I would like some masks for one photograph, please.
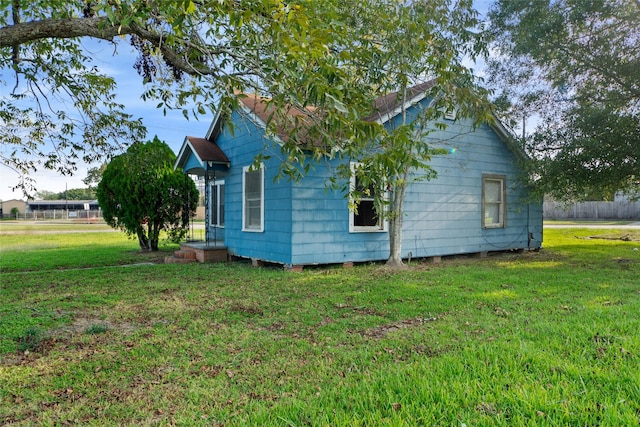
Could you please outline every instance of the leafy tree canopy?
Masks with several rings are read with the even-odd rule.
[[[638,194],[640,174],[640,33],[637,26],[640,21],[640,2],[636,0],[583,0],[521,1],[498,0],[491,8],[489,15],[495,50],[502,56],[490,63],[489,73],[492,86],[497,89],[498,104],[513,124],[534,115],[539,115],[538,125],[526,138],[525,145],[536,160],[531,171],[538,189],[559,199],[586,199],[596,197],[610,197],[619,190]]]
[[[315,108],[297,110],[298,114],[286,114],[289,109],[273,110],[274,118],[267,129],[272,135],[289,129],[286,141],[276,140],[277,147],[282,150],[281,173],[294,179],[304,176],[317,159],[338,158],[346,160],[337,167],[327,185],[343,190],[350,199],[350,208],[357,210],[361,197],[374,198],[378,220],[389,222],[390,253],[387,264],[392,267],[402,267],[402,232],[403,206],[406,189],[413,181],[432,179],[436,174],[429,164],[431,156],[445,153],[442,147],[446,142],[429,139],[431,133],[446,126],[442,118],[455,110],[460,118],[471,118],[475,124],[493,119],[487,94],[464,61],[484,54],[486,45],[478,18],[470,0],[419,0],[409,1],[361,0],[357,2],[337,2],[331,9],[315,10],[322,16],[336,20],[339,31],[333,34],[329,51],[335,53],[337,60],[328,65],[331,86],[339,91],[323,93],[326,103],[319,107],[312,101],[307,104]],[[429,100],[409,113],[410,104],[418,94]],[[387,121],[386,113],[394,112],[394,121]],[[350,186],[355,174],[359,187]],[[256,163],[265,157],[258,156]]]
[[[42,165],[65,173],[73,170],[75,159],[96,160],[140,139],[145,130],[113,98],[114,80],[94,67],[82,44],[82,36],[112,41],[116,52],[119,38],[125,36],[140,55],[135,67],[148,86],[142,99],[157,102],[157,107],[181,109],[186,117],[197,117],[211,112],[225,114],[238,105],[238,92],[258,92],[272,111],[266,131],[272,136],[287,128],[288,138],[277,141],[281,154],[281,174],[297,180],[320,158],[340,156],[363,163],[357,172],[365,179],[364,184],[391,188],[399,199],[387,202],[381,190],[375,192],[381,215],[387,215],[401,231],[401,206],[410,171],[428,167],[428,160],[435,152],[425,142],[427,123],[458,107],[460,116],[487,117],[485,97],[463,61],[464,55],[474,57],[485,50],[472,0],[429,0],[411,1],[365,0],[350,3],[340,0],[264,0],[196,2],[192,0],[70,1],[62,3],[54,0],[0,0],[0,66],[13,71],[14,89],[0,106],[1,119],[8,125],[1,139],[16,149],[3,160],[24,172]],[[427,80],[435,81],[428,94],[433,101],[414,122],[402,114],[402,123],[392,129],[383,127],[372,109],[374,99],[397,92],[397,101],[408,101],[407,88]],[[72,114],[57,105],[64,100],[71,101],[75,109]],[[399,250],[393,249],[390,262],[401,263]],[[344,179],[351,175],[350,167],[337,171]],[[50,141],[54,148],[46,153],[43,142]],[[300,114],[287,114],[293,106]],[[393,233],[399,243],[402,235]],[[101,183],[110,181],[105,174]]]
[[[89,168],[87,172],[87,176],[83,179],[83,183],[90,188],[94,188],[100,182],[103,173],[107,165],[106,161],[100,165],[101,166]]]
[[[20,185],[29,190],[28,172],[44,167],[66,174],[74,172],[78,160],[89,162],[104,159],[123,150],[130,142],[144,139],[145,129],[114,97],[116,80],[100,70],[83,44],[86,37],[113,42],[114,55],[128,42],[139,54],[135,67],[147,86],[142,98],[162,108],[181,109],[186,117],[196,117],[237,106],[236,91],[258,91],[269,98],[277,111],[291,105],[314,105],[322,119],[317,133],[323,139],[331,133],[320,128],[326,124],[343,123],[344,105],[360,93],[347,89],[353,78],[340,69],[340,48],[346,27],[340,1],[229,0],[198,2],[191,0],[167,0],[152,2],[145,0],[118,1],[104,0],[0,0],[0,84],[9,89],[0,98],[0,133],[2,162],[20,172],[25,180]]]
[[[45,190],[38,191],[36,194],[36,199],[47,200],[92,200],[96,198],[96,194],[94,189],[86,188],[73,188],[57,193]]]
[[[446,113],[456,111],[459,118],[469,117],[476,123],[492,119],[486,92],[479,85],[474,73],[463,61],[485,53],[485,42],[479,27],[478,13],[473,9],[471,1],[434,0],[390,3],[382,0],[368,0],[347,4],[345,14],[350,17],[349,56],[344,65],[358,78],[358,86],[368,99],[378,99],[378,105],[370,104],[366,119],[379,124],[384,118],[381,110],[398,111],[398,115],[384,126],[372,127],[373,138],[354,138],[340,146],[339,155],[357,162],[357,168],[351,168],[348,162],[338,167],[333,186],[351,182],[348,178],[355,174],[361,188],[344,187],[351,197],[353,209],[357,209],[358,201],[364,191],[374,198],[379,219],[389,223],[390,250],[388,265],[394,267],[402,266],[402,234],[403,206],[407,187],[415,180],[427,180],[435,177],[435,170],[428,164],[432,156],[446,153],[444,141],[435,141],[429,134],[446,126],[443,118]],[[410,101],[422,93],[427,101],[409,113]]]
[[[130,235],[138,238],[142,250],[157,250],[161,231],[167,232],[170,240],[177,242],[187,234],[189,221],[197,206],[199,194],[193,181],[179,170],[174,170],[175,155],[168,145],[156,138],[145,143],[135,143],[129,147],[125,153],[115,156],[106,167],[97,188],[97,196],[105,221],[112,227],[121,229]]]
[[[58,200],[58,193],[52,191],[46,190],[41,190],[36,193],[35,199],[40,200]]]

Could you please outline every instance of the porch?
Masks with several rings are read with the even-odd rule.
[[[176,251],[175,257],[196,260],[200,262],[219,262],[228,260],[228,252],[224,242],[224,178],[230,166],[229,160],[219,147],[210,139],[187,136],[178,156],[175,166],[176,169],[181,168],[185,174],[194,175],[204,178],[204,233],[203,240],[182,242],[180,251]]]
[[[222,241],[210,241],[208,242],[188,242],[180,244],[180,251],[185,252],[190,252],[194,254],[197,261],[202,263],[207,262],[226,262],[228,259],[228,253],[226,247]]]

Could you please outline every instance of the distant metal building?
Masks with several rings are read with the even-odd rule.
[[[99,205],[97,200],[33,200],[27,202],[26,208],[27,212],[34,212],[56,210],[67,210],[71,211],[86,210],[99,210]]]
[[[14,213],[16,209],[18,213],[24,213],[26,209],[27,204],[23,200],[13,199],[8,200],[0,201],[0,215],[3,217],[9,217],[13,209]]]

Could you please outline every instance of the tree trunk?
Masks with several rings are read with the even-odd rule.
[[[153,225],[150,220],[148,225],[149,229],[149,235],[150,251],[158,251],[159,234],[162,226],[161,222],[153,222]]]
[[[395,188],[391,195],[389,230],[390,254],[388,259],[386,265],[392,268],[403,268],[405,266],[402,260],[402,225],[403,221],[402,212],[402,208],[405,196],[406,188],[406,183]]]
[[[390,254],[388,259],[386,265],[393,268],[400,268],[404,267],[401,254],[402,227],[402,223],[401,218],[392,218],[389,224]]]
[[[143,229],[139,231],[138,232],[137,234],[138,238],[140,247],[142,251],[148,251],[150,250],[149,245],[149,240],[146,235],[144,231],[144,229]]]
[[[403,206],[406,190],[408,174],[408,168],[401,174],[404,176],[388,177],[389,178],[396,178],[391,191],[389,226],[389,232],[390,254],[386,264],[389,267],[399,269],[405,266],[402,260],[402,234],[403,212]],[[402,125],[406,125],[407,119],[406,108],[404,108],[407,98],[407,87],[405,83],[402,93]]]

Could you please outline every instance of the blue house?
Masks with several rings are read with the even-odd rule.
[[[224,247],[231,256],[281,264],[289,268],[299,268],[303,265],[364,262],[388,259],[389,239],[387,225],[376,220],[372,202],[362,199],[357,213],[350,210],[348,200],[342,192],[325,189],[325,182],[340,160],[329,160],[318,165],[300,181],[274,180],[279,168],[278,155],[265,134],[266,113],[264,104],[258,96],[249,95],[239,99],[240,108],[232,112],[228,118],[216,117],[205,138],[187,137],[179,152],[176,167],[187,173],[205,177],[206,231],[207,246]],[[402,257],[421,258],[473,253],[482,255],[492,251],[538,249],[542,242],[542,202],[532,202],[520,178],[519,161],[524,154],[501,124],[484,124],[474,129],[470,120],[447,117],[448,126],[429,135],[434,142],[445,141],[451,154],[431,158],[431,164],[437,171],[437,178],[413,183],[408,187],[404,208]],[[399,113],[397,97],[392,94],[376,101],[377,115],[383,123],[392,123]],[[407,105],[409,113],[429,102],[420,86],[415,86]],[[273,154],[258,170],[250,169],[258,153]]]

